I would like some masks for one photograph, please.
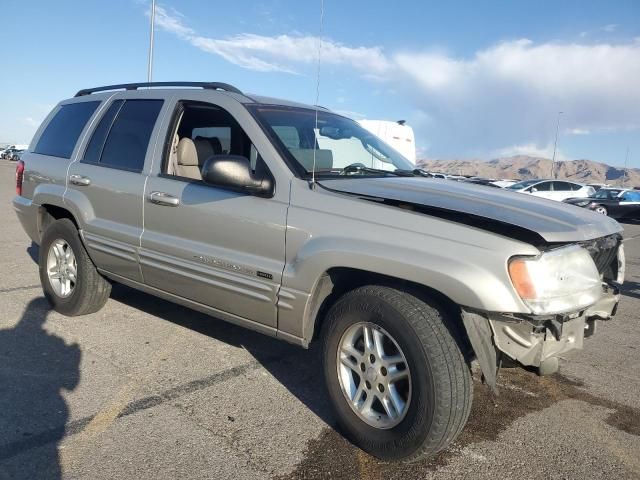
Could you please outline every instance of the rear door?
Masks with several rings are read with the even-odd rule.
[[[156,124],[164,104],[163,98],[137,98],[124,93],[113,96],[89,138],[78,161],[69,167],[65,200],[76,205],[82,216],[83,229],[82,234],[88,251],[98,267],[113,274],[137,281],[142,281],[138,261],[137,251],[142,233],[143,198],[146,175],[144,168],[149,146],[154,144],[157,131]]]
[[[577,184],[572,184],[571,182],[559,181],[553,181],[552,184],[552,190],[551,194],[549,198],[559,201],[572,197],[575,193],[573,187],[575,185],[579,187]]]
[[[269,166],[262,157],[272,147],[253,119],[239,103],[222,93],[195,92],[185,95],[206,100],[193,103],[183,96],[177,97],[176,107],[164,147],[158,149],[154,168],[148,180],[145,200],[144,229],[140,259],[145,284],[226,314],[226,320],[261,324],[271,329],[277,326],[277,297],[285,261],[285,234],[290,180],[278,176],[273,164]],[[262,198],[204,183],[199,177],[201,165],[213,154],[228,154],[246,156],[255,167],[261,165],[273,174],[276,186],[274,198]],[[187,162],[182,158],[174,158],[174,144],[196,144],[198,158]],[[253,129],[246,130],[247,123],[254,125]],[[188,163],[190,168],[181,168],[182,163]]]
[[[640,191],[632,191],[630,190],[623,193],[619,198],[619,202],[614,211],[615,216],[620,217],[633,218],[635,219],[640,218]]]

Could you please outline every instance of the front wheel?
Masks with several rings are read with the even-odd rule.
[[[329,395],[344,433],[362,449],[383,460],[401,460],[413,461],[430,456],[443,449],[457,437],[467,421],[472,401],[472,383],[469,369],[459,348],[446,325],[448,319],[444,311],[406,292],[383,286],[365,286],[347,293],[336,302],[329,311],[323,334],[324,344],[324,372]]]
[[[608,216],[608,212],[606,208],[607,207],[601,206],[603,205],[598,205],[594,210],[595,212],[606,216],[607,214]]]

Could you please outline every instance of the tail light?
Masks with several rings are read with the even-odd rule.
[[[22,194],[22,189],[24,173],[25,166],[24,161],[20,160],[17,162],[16,169],[16,194],[21,196]]]

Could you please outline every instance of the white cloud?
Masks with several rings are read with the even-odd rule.
[[[535,43],[527,39],[504,41],[477,52],[468,58],[430,50],[389,52],[378,46],[349,46],[330,39],[322,39],[322,65],[338,66],[356,71],[363,79],[396,90],[410,102],[412,110],[423,112],[431,120],[423,125],[420,137],[429,142],[431,151],[454,149],[460,154],[480,155],[507,149],[514,151],[527,146],[527,151],[548,154],[547,144],[554,140],[557,111],[562,111],[561,132],[579,135],[586,132],[640,129],[640,42],[636,39],[627,43]],[[157,7],[157,23],[159,28],[172,33],[199,49],[221,57],[238,66],[255,71],[292,73],[311,72],[317,60],[318,37],[306,35],[287,35],[267,36],[245,33],[225,38],[204,37],[186,25],[182,16]],[[612,24],[601,28],[613,32],[618,26]]]
[[[544,158],[553,158],[553,152],[554,146],[551,144],[545,146],[541,146],[531,143],[527,144],[515,145],[495,150],[492,156],[501,157],[507,157],[521,155]],[[568,158],[562,153],[560,149],[557,149],[555,158],[558,160],[567,160]]]
[[[571,128],[573,129],[569,129],[566,133],[572,135],[587,135],[591,134],[591,131],[586,129],[576,128]]]
[[[436,119],[439,126],[434,133],[441,137],[437,140],[451,144],[472,145],[495,149],[505,145],[520,145],[527,144],[546,145],[555,134],[557,111],[564,111],[559,124],[564,129],[603,130],[640,129],[640,45],[636,43],[614,45],[606,44],[588,45],[551,43],[537,44],[525,39],[498,44],[478,52],[471,59],[459,59],[444,54],[406,53],[396,55],[394,60],[404,74],[407,91],[413,85],[419,87],[410,90],[418,105]]]
[[[601,30],[608,33],[611,33],[617,30],[618,26],[618,24],[608,24],[602,27],[601,26]]]
[[[241,34],[222,39],[207,37],[198,35],[183,23],[181,16],[176,13],[169,13],[165,8],[158,6],[156,10],[156,22],[157,26],[180,37],[203,51],[218,55],[236,65],[255,71],[295,73],[295,67],[290,64],[311,65],[317,61],[319,38],[314,36],[282,35],[272,37],[248,33]],[[378,74],[387,70],[390,66],[380,47],[349,47],[324,38],[321,46],[321,57],[323,63],[339,65],[350,65],[355,68]]]

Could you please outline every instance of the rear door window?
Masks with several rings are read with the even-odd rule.
[[[86,124],[100,103],[99,101],[90,101],[64,105],[63,104],[45,128],[38,141],[33,152],[40,154],[64,158],[70,158],[77,142]]]
[[[94,163],[105,166],[138,172],[142,170],[146,153],[151,135],[163,103],[163,100],[148,100],[130,100],[114,102],[104,116],[93,134],[85,153],[84,161],[88,163]]]
[[[568,191],[577,190],[572,188],[573,183],[559,181],[555,181],[554,183],[553,181],[553,190],[556,191]]]
[[[125,101],[122,100],[118,100],[113,102],[113,103],[105,113],[94,131],[86,150],[82,161],[88,163],[99,163],[106,138],[120,109]]]
[[[622,195],[621,200],[621,201],[626,202],[640,202],[640,192],[631,191],[627,191]]]

